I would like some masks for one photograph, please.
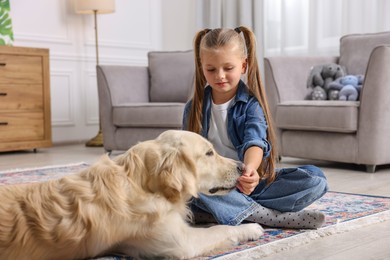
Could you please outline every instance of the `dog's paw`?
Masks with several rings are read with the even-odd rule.
[[[263,235],[264,231],[260,224],[254,223],[251,223],[247,224],[242,224],[236,227],[240,228],[240,231],[239,242],[245,242],[251,240],[256,240],[260,238]]]

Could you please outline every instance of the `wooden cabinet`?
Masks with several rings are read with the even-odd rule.
[[[0,46],[0,151],[6,151],[32,149],[51,146],[51,123],[50,100],[49,49]]]

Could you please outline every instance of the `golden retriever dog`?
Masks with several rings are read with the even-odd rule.
[[[222,157],[215,152],[211,143],[199,135],[188,131],[170,130],[163,133],[156,139],[139,143],[123,154],[111,159],[105,155],[94,164],[81,172],[58,179],[40,183],[0,186],[0,259],[85,259],[113,253],[118,253],[141,258],[189,258],[201,255],[214,250],[231,246],[240,242],[257,239],[262,235],[263,231],[260,225],[254,223],[235,226],[216,225],[209,227],[195,227],[189,224],[190,211],[187,206],[188,201],[199,193],[224,195],[236,186],[236,182],[241,173],[236,161]]]

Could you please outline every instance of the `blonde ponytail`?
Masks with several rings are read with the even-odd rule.
[[[251,30],[243,26],[241,26],[237,29],[242,32],[244,37],[247,51],[247,85],[250,91],[258,100],[262,108],[268,125],[267,132],[267,139],[271,146],[272,147],[270,155],[266,160],[263,160],[258,170],[259,176],[267,178],[269,183],[273,182],[275,179],[275,172],[277,157],[277,147],[275,138],[275,134],[273,128],[273,120],[271,116],[264,88],[262,83],[257,59],[256,46],[256,38],[254,34]]]
[[[203,38],[211,29],[205,29],[198,32],[194,39],[194,45],[195,67],[195,77],[194,96],[193,94],[191,109],[189,115],[188,130],[201,134],[202,128],[202,110],[203,104],[204,88],[206,84],[206,80],[204,75],[202,69],[200,54],[200,44]]]

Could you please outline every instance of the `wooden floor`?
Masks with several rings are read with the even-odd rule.
[[[290,250],[281,252],[261,259],[292,259],[297,260],[301,259],[310,260],[316,259],[343,260],[390,259],[390,221],[386,221],[381,223],[368,226],[361,229],[317,239],[306,245],[294,248]],[[390,196],[390,165],[382,166],[377,167],[377,172],[373,174],[365,173],[365,166],[356,166],[354,165],[305,160],[292,158],[283,158],[279,166],[286,167],[307,164],[315,164],[323,169],[328,179],[330,190],[373,195]],[[39,149],[37,153],[31,151],[0,153],[0,171],[8,169],[44,166],[83,162],[92,163],[98,159],[104,152],[103,148],[90,148],[81,143],[80,144],[62,145],[58,145],[51,148]],[[258,259],[254,254],[250,259]]]

